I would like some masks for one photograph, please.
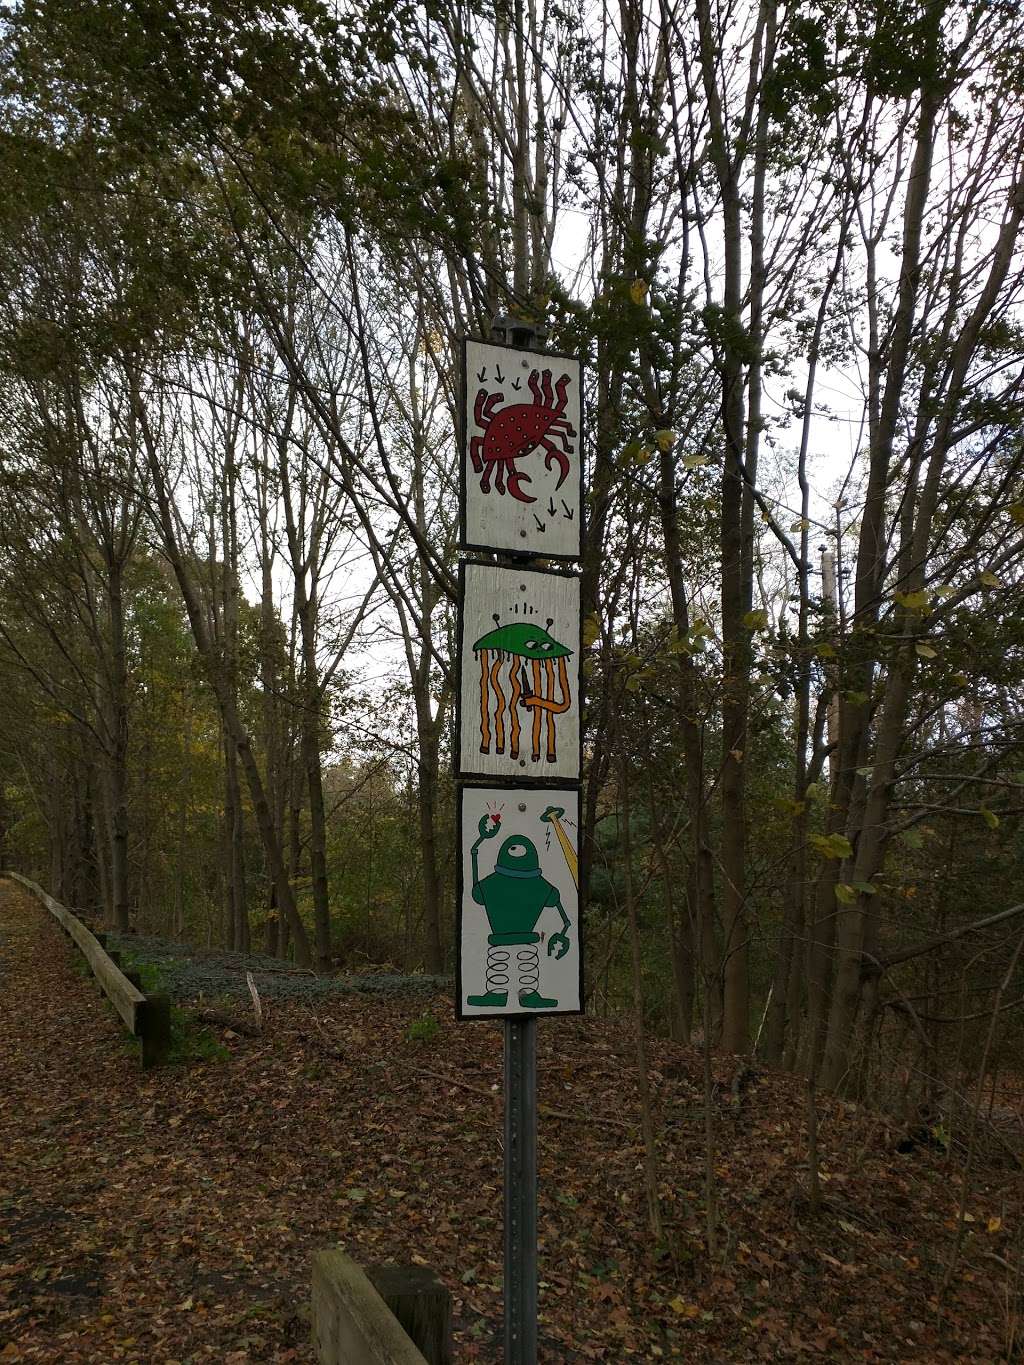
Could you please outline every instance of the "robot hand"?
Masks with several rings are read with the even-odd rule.
[[[491,838],[498,834],[500,830],[500,816],[496,816],[489,814],[485,814],[481,818],[478,824],[478,829],[480,840]]]
[[[547,945],[547,952],[550,957],[557,943],[559,944],[558,950],[555,954],[557,959],[561,959],[570,950],[570,943],[568,938],[563,932],[555,932],[549,939]]]

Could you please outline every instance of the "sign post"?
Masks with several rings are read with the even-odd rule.
[[[579,360],[533,349],[539,336],[531,327],[505,320],[519,347],[467,339],[463,344],[460,449],[460,547],[491,556],[485,561],[466,559],[460,567],[457,743],[458,821],[457,1015],[461,1019],[501,1016],[505,1021],[505,1203],[504,1268],[506,1365],[536,1365],[538,1344],[536,1017],[582,1011],[582,956],[577,839],[581,750],[580,675],[581,635],[580,584],[571,564],[581,556],[583,507],[582,378]],[[558,568],[537,568],[536,560],[554,561]]]

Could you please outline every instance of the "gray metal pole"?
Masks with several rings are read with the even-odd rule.
[[[537,1242],[537,1123],[536,1018],[508,1018],[505,1023],[504,1280],[504,1365],[537,1365],[538,1265]],[[492,334],[495,340],[541,352],[547,335],[545,327],[502,315],[492,321]]]
[[[504,1326],[505,1365],[537,1365],[538,1266],[537,1261],[537,1129],[536,1018],[508,1019],[505,1024],[505,1147]]]

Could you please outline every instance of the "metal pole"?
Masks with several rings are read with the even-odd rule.
[[[524,1018],[505,1021],[505,1146],[504,1327],[505,1365],[536,1365],[538,1285],[537,1250],[537,1175],[536,1018]]]
[[[505,1020],[504,1281],[504,1365],[537,1365],[538,1263],[537,1236],[537,1123],[536,1018],[528,1017]],[[545,327],[501,314],[492,321],[493,339],[540,352],[546,339]]]

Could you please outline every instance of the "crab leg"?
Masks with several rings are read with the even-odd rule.
[[[562,452],[546,438],[542,438],[540,444],[546,452],[545,463],[545,468],[550,471],[552,460],[556,461],[560,471],[556,486],[556,490],[561,487],[568,475],[570,467],[570,462],[566,454]]]
[[[509,461],[508,490],[514,498],[521,502],[529,504],[538,500],[523,492],[520,487],[521,482],[532,482],[529,475],[516,470],[514,463]]]

